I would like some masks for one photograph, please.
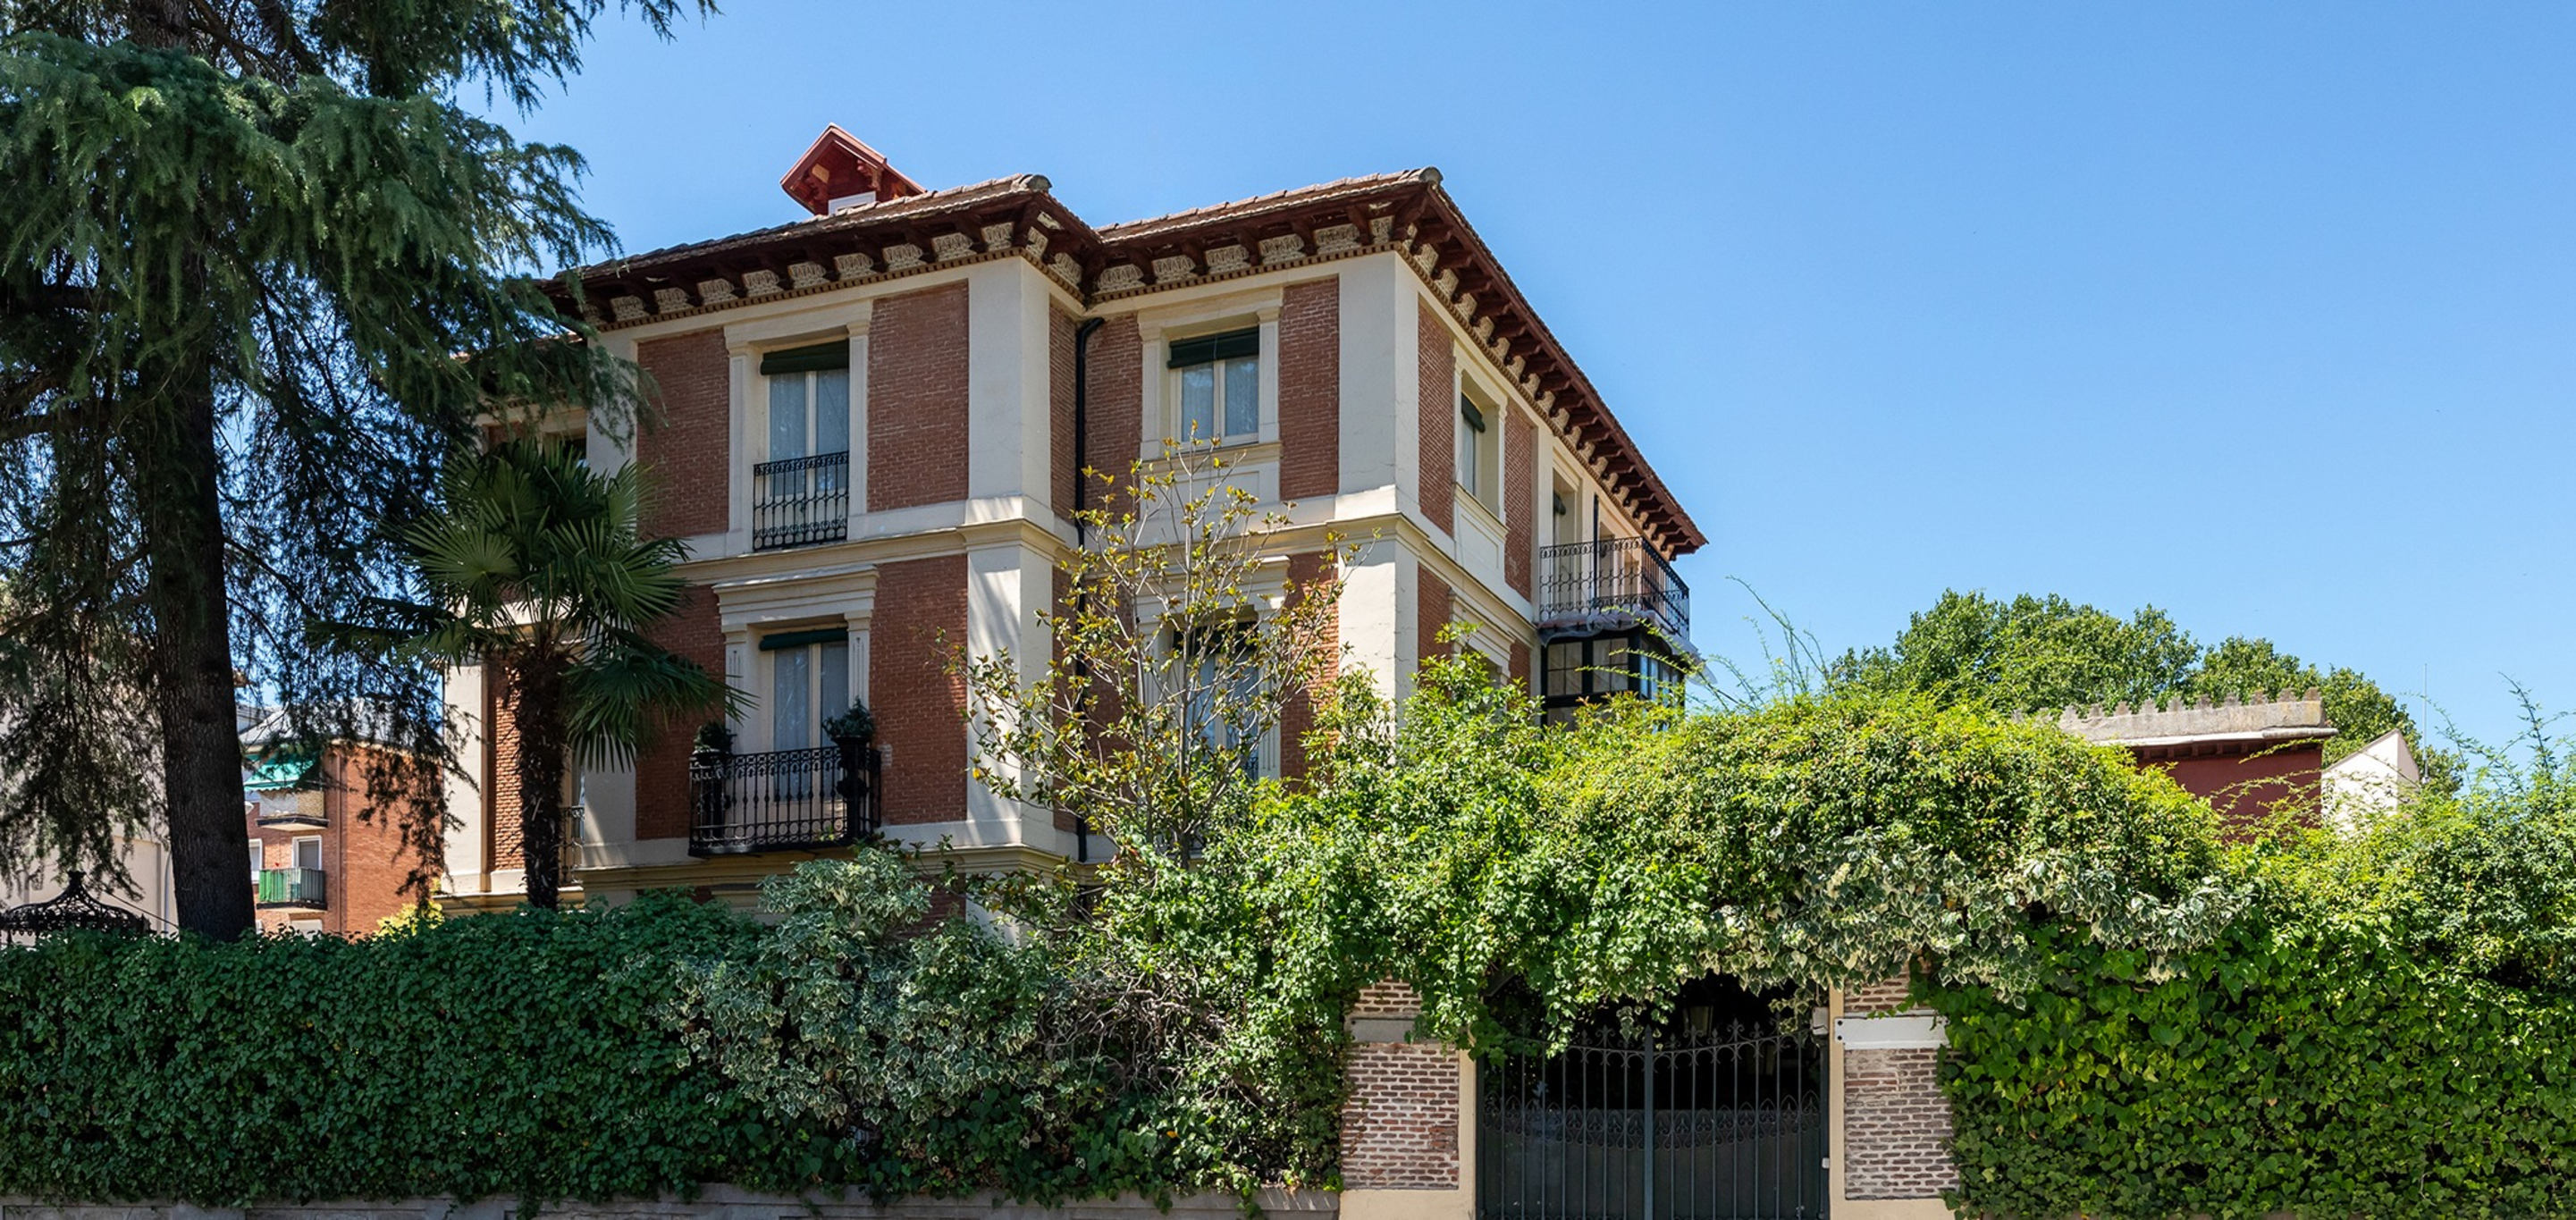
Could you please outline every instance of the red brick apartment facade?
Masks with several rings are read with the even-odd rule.
[[[245,808],[257,918],[262,930],[358,935],[372,934],[384,919],[406,910],[417,898],[405,889],[419,867],[419,855],[403,842],[401,815],[372,808],[369,774],[388,754],[381,746],[335,741],[315,761],[261,771],[245,786]]]

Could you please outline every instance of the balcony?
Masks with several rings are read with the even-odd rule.
[[[1644,539],[1606,539],[1598,541],[1545,547],[1540,553],[1539,626],[1543,638],[1554,639],[1599,635],[1648,627],[1678,645],[1689,637],[1689,589],[1665,559]]]
[[[317,791],[263,793],[257,800],[256,824],[263,828],[288,829],[322,829],[329,825],[322,792]]]
[[[845,539],[850,505],[849,453],[841,452],[762,463],[754,466],[753,547],[760,550],[794,547]]]
[[[854,741],[813,748],[748,754],[694,753],[690,765],[692,821],[688,852],[700,857],[847,846],[876,833],[880,820],[881,759],[875,748]]]
[[[284,868],[280,869],[262,869],[258,874],[256,892],[257,906],[262,909],[292,908],[323,909],[327,904],[326,876],[323,870],[316,868]]]

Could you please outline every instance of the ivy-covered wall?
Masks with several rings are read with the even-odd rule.
[[[2547,750],[2531,772],[2482,775],[2463,796],[2428,794],[2351,839],[2316,834],[2244,848],[2230,870],[2253,900],[2221,938],[2157,967],[2143,957],[2058,928],[2046,936],[2047,980],[2017,1005],[1970,985],[1933,989],[1928,997],[1950,1020],[1941,1079],[1955,1107],[1963,1211],[2000,1217],[2374,1216],[2551,1217],[2576,1214],[2576,848],[2567,797],[2576,794]]]
[[[2018,1010],[1968,988],[1936,996],[1951,1025],[1942,1081],[1954,1104],[1963,1199],[1971,1211],[1999,1216],[2254,1217],[2281,1210],[2316,1216],[2540,1217],[2576,1214],[2576,1004],[2461,975],[2369,927],[2318,929],[2251,919],[2161,983],[2142,980],[2132,956],[2069,946],[2061,978]]]

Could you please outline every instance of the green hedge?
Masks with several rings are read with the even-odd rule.
[[[2543,1217],[2576,1215],[2576,979],[2567,972],[2576,916],[2576,789],[2544,769],[2530,782],[2500,782],[2491,774],[2463,798],[2427,797],[2356,837],[2258,844],[2241,852],[2233,870],[2254,901],[2224,936],[2153,973],[2141,957],[2062,931],[2048,939],[2049,982],[2016,1007],[1975,986],[1934,989],[1929,998],[1949,1019],[1951,1048],[1940,1070],[1956,1114],[1963,1211],[2002,1217],[2372,1216]]]
[[[1957,1116],[1956,1145],[1968,1214],[2022,1217],[2251,1217],[2282,1210],[2309,1216],[2537,1217],[2576,1214],[2576,1005],[2451,972],[2371,928],[2276,928],[2250,919],[2223,943],[2187,959],[2182,977],[2148,984],[2125,955],[2069,946],[2066,978],[2018,1011],[1977,990],[1940,993],[1952,1045],[1941,1070]]]
[[[999,1190],[1028,1199],[1168,1190],[1183,1179],[1155,1099],[1129,1096],[1090,1058],[1035,1045],[1057,978],[1042,959],[959,920],[921,935],[887,936],[886,922],[918,928],[928,900],[890,855],[872,852],[855,865],[812,866],[778,891],[804,906],[770,928],[713,907],[654,896],[620,908],[475,917],[362,941],[282,936],[223,943],[71,935],[0,953],[0,1192],[91,1201],[174,1198],[221,1206],[270,1199],[517,1195],[535,1201],[684,1194],[709,1181],[780,1191],[855,1189],[873,1195]],[[812,1078],[803,1094],[783,1090],[781,1064]],[[805,953],[825,925],[829,961]],[[875,926],[852,922],[853,901],[875,913]],[[818,1007],[817,989],[844,997]]]
[[[712,910],[658,900],[613,913],[569,912],[459,921],[424,932],[362,941],[285,936],[229,943],[80,936],[0,952],[0,1178],[0,1192],[92,1200],[162,1198],[238,1203],[249,1199],[519,1193],[543,1199],[647,1194],[716,1179],[775,1177],[783,1149],[737,1105],[707,1103],[724,1092],[711,1071],[694,1066],[656,1012],[673,960],[746,949],[751,925]]]

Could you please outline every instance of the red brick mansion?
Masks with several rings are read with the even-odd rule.
[[[1667,565],[1704,538],[1428,169],[1347,180],[1158,218],[1093,227],[1030,175],[927,191],[836,127],[811,147],[781,184],[811,215],[791,223],[582,268],[583,309],[657,389],[628,447],[597,430],[582,438],[594,469],[644,462],[658,486],[650,529],[688,540],[690,599],[666,641],[751,697],[726,764],[739,787],[721,824],[693,814],[689,740],[677,735],[627,769],[578,776],[575,885],[595,896],[674,886],[746,903],[758,879],[873,828],[900,842],[950,842],[975,867],[1005,868],[1105,851],[1048,811],[1018,806],[970,781],[961,690],[934,639],[1027,657],[1086,496],[1082,468],[1119,472],[1177,438],[1212,442],[1242,485],[1292,522],[1276,538],[1283,581],[1320,568],[1330,535],[1369,540],[1348,573],[1336,627],[1345,658],[1399,697],[1442,626],[1463,621],[1494,668],[1564,704],[1603,690],[1671,681],[1653,632],[1687,636],[1687,590]],[[480,773],[455,786],[448,904],[466,908],[516,900],[516,798],[487,745]],[[878,730],[864,809],[828,800],[839,764],[821,723],[859,697]],[[490,693],[474,671],[451,680],[451,704],[490,724]],[[1261,756],[1292,772],[1300,765],[1293,722]],[[781,787],[820,795],[781,803]]]

